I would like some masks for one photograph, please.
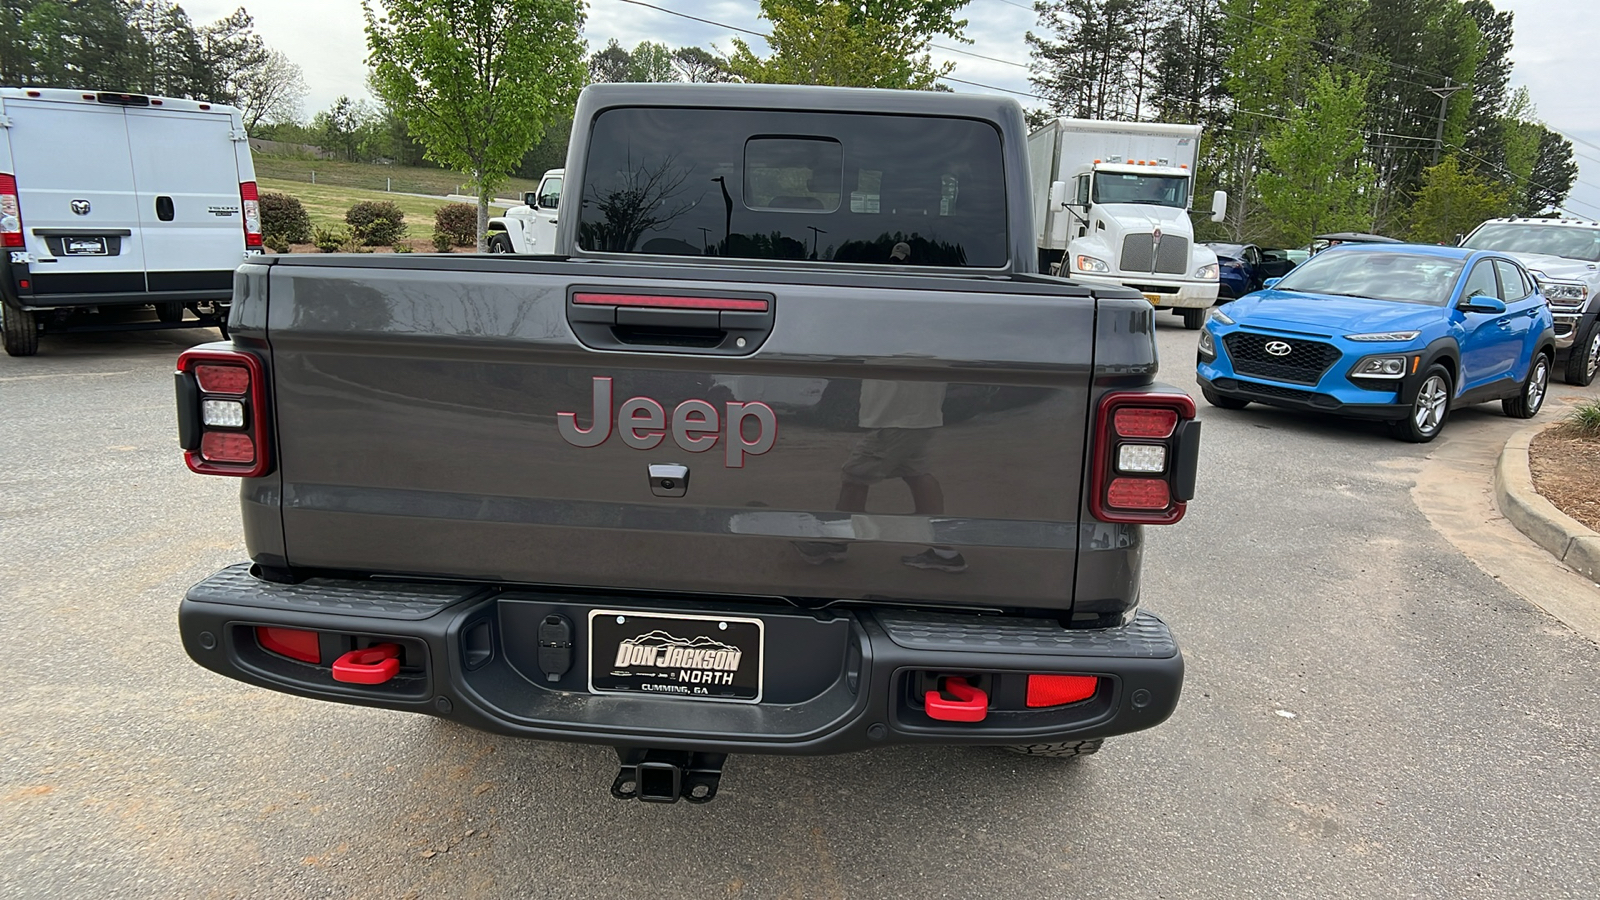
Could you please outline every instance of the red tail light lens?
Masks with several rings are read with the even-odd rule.
[[[1101,521],[1114,523],[1173,524],[1184,516],[1187,498],[1192,497],[1199,431],[1193,400],[1185,394],[1129,391],[1108,394],[1101,399],[1097,417],[1089,499],[1090,512]]]
[[[243,395],[250,387],[250,371],[243,366],[203,365],[196,365],[195,372],[201,391],[208,393]]]
[[[314,664],[320,663],[319,635],[313,631],[266,627],[256,627],[257,640],[264,649],[294,659]]]
[[[1129,510],[1164,510],[1169,506],[1171,498],[1169,486],[1165,480],[1150,478],[1134,478],[1120,477],[1113,480],[1107,490],[1107,504],[1112,507]]]
[[[178,359],[180,437],[188,467],[197,473],[241,477],[259,477],[270,471],[266,392],[264,368],[257,357],[245,351],[196,349],[184,352]]]
[[[1079,702],[1093,696],[1097,690],[1099,680],[1096,676],[1074,675],[1053,675],[1035,674],[1029,676],[1027,684],[1026,705],[1031,708],[1059,706]]]
[[[242,182],[240,186],[241,205],[243,212],[243,222],[247,247],[261,247],[263,243],[259,196],[256,182]]]
[[[1119,436],[1130,438],[1146,438],[1163,439],[1169,437],[1175,429],[1179,418],[1177,411],[1173,409],[1129,408],[1116,409],[1114,416],[1114,428]]]
[[[20,204],[16,179],[12,174],[0,173],[0,247],[9,248],[21,248],[25,246],[22,222],[20,215]]]

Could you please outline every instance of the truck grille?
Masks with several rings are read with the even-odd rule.
[[[1179,275],[1186,274],[1189,254],[1189,240],[1183,237],[1164,236],[1157,252],[1152,233],[1126,235],[1123,242],[1120,269],[1125,272],[1150,272]]]
[[[1223,342],[1235,370],[1241,374],[1296,384],[1314,385],[1342,355],[1339,349],[1328,343],[1270,336],[1243,332],[1235,332],[1224,337]],[[1280,342],[1289,346],[1290,352],[1283,356],[1267,353],[1266,344]]]

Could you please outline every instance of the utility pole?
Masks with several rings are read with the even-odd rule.
[[[1456,92],[1465,89],[1466,85],[1456,85],[1451,78],[1446,76],[1445,86],[1427,89],[1440,98],[1440,108],[1435,150],[1433,157],[1433,165],[1437,166],[1440,161],[1443,144],[1443,135],[1449,99]]]

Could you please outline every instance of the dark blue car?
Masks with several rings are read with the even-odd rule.
[[[1235,299],[1262,288],[1266,279],[1284,276],[1297,265],[1287,250],[1264,250],[1256,245],[1213,242],[1204,244],[1217,255],[1219,270],[1219,299],[1225,302]]]
[[[1499,399],[1507,415],[1531,419],[1544,403],[1554,351],[1552,315],[1533,278],[1514,260],[1501,253],[1425,245],[1393,244],[1338,246],[1322,252],[1263,290],[1212,310],[1200,336],[1197,375],[1205,398],[1225,409],[1243,409],[1249,402],[1387,421],[1396,438],[1426,443],[1438,435],[1453,407]]]

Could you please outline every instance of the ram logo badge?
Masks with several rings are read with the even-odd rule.
[[[669,418],[663,405],[650,397],[634,397],[623,402],[613,414],[613,386],[610,377],[594,377],[589,427],[585,428],[578,425],[578,412],[557,412],[558,429],[564,440],[576,447],[591,448],[604,444],[615,430],[625,445],[640,450],[652,450],[662,443],[669,432],[676,445],[687,453],[710,451],[720,440],[724,446],[725,466],[732,468],[743,468],[745,455],[763,455],[774,446],[777,435],[777,421],[774,411],[764,403],[727,402],[722,413],[707,400],[689,399],[677,404]]]

